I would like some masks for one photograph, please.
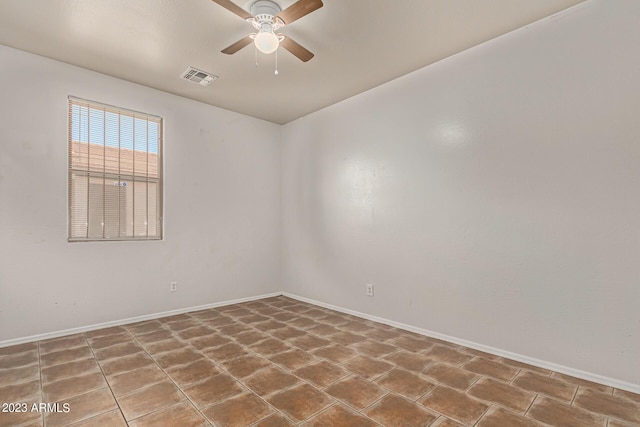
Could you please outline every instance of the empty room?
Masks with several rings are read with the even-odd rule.
[[[639,0],[0,0],[0,426],[428,427],[623,427],[640,426],[640,14]]]

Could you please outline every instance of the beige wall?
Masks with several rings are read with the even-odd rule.
[[[283,131],[283,275],[286,292],[403,323],[504,352],[510,352],[584,376],[632,384],[640,391],[640,119],[640,55],[640,1],[589,1],[562,14],[524,28],[286,125]],[[375,297],[364,294],[367,282],[375,285]]]
[[[0,342],[139,316],[265,294],[280,290],[279,126],[68,65],[0,46],[0,239]],[[69,95],[161,116],[164,120],[164,241],[67,243],[68,103]],[[178,281],[178,292],[169,292],[170,281]]]

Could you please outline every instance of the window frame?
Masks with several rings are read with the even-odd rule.
[[[68,112],[67,159],[67,202],[68,206],[67,213],[67,241],[71,243],[83,242],[128,241],[153,241],[164,240],[164,119],[160,116],[72,96],[68,96],[67,103]],[[115,173],[105,171],[91,171],[89,159],[87,169],[83,170],[73,168],[72,160],[73,144],[73,113],[71,108],[75,105],[95,109],[139,119],[156,122],[158,126],[157,154],[158,158],[157,169],[157,178],[151,179],[147,176],[128,173]],[[135,187],[135,182],[155,182],[157,186],[157,212],[154,217],[157,221],[157,233],[153,235],[138,236],[134,235],[121,237],[76,237],[72,236],[73,226],[73,202],[72,179],[74,174],[82,175],[87,177],[87,186],[92,185],[89,177],[96,176],[102,177],[106,180],[125,181],[131,182]],[[147,221],[149,221],[149,213],[147,208]],[[148,204],[149,196],[147,192],[146,199]],[[134,141],[132,150],[136,151]],[[89,234],[89,228],[87,224],[87,234]],[[105,182],[104,188],[108,188]],[[120,164],[121,159],[117,159]],[[123,224],[118,224],[121,228]]]

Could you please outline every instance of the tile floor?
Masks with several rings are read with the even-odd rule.
[[[618,427],[640,426],[640,396],[433,339],[283,297],[278,297],[197,312],[0,349],[0,403],[28,403],[27,413],[0,413],[0,425],[5,426],[234,426],[276,427],[281,426],[436,426],[585,426]],[[33,403],[60,403],[59,407],[31,411]]]

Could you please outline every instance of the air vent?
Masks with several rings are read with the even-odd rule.
[[[202,71],[192,67],[190,67],[181,75],[181,79],[182,78],[189,81],[206,87],[214,80],[218,78],[218,76]]]

